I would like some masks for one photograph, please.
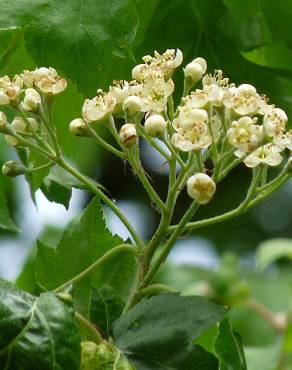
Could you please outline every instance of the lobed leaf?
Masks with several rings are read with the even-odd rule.
[[[122,239],[117,236],[113,236],[106,227],[99,199],[97,197],[92,200],[76,223],[66,229],[61,240],[55,249],[39,243],[37,252],[36,269],[37,282],[46,289],[52,290],[62,285],[81,273],[103,255],[114,247],[124,243]],[[127,295],[131,284],[131,280],[135,273],[136,264],[134,256],[128,252],[124,252],[115,257],[81,280],[74,284],[74,298],[78,312],[89,318],[89,310],[92,291],[91,287],[98,288],[106,284],[111,285],[117,289],[123,297]]]
[[[102,87],[111,79],[112,68],[118,64],[129,64],[129,59],[132,55],[132,49],[137,33],[139,44],[142,39],[141,31],[143,34],[149,19],[154,11],[143,13],[143,17],[138,18],[138,12],[141,6],[142,1],[126,0],[90,0],[85,2],[78,0],[28,0],[24,2],[20,0],[12,0],[8,2],[2,0],[0,3],[1,7],[0,22],[0,29],[26,28],[26,45],[32,57],[38,65],[52,66],[57,68],[76,83],[82,92],[88,95],[94,94],[97,86]],[[155,8],[157,0],[149,1],[150,9]],[[138,34],[139,25],[141,29]]]

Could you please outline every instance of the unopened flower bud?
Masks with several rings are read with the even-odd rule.
[[[190,86],[190,88],[196,84],[203,76],[204,74],[204,70],[200,63],[194,62],[192,62],[186,65],[186,66],[184,69],[184,74],[186,83]]]
[[[33,88],[29,88],[25,90],[25,96],[22,103],[21,104],[22,108],[26,111],[35,111],[38,107],[41,102],[41,98],[39,93],[34,89]]]
[[[135,125],[133,124],[126,124],[122,126],[120,130],[119,135],[121,142],[124,146],[128,148],[132,148],[138,141],[138,137]]]
[[[207,63],[205,59],[201,57],[198,57],[194,59],[193,62],[194,63],[196,63],[200,64],[203,70],[203,74],[205,74],[207,70]]]
[[[197,173],[189,178],[187,182],[187,191],[189,196],[195,200],[200,204],[207,204],[212,198],[216,190],[216,185],[215,183],[207,174],[203,173]]]
[[[132,78],[137,81],[140,82],[142,77],[142,73],[141,73],[143,69],[145,66],[145,64],[138,64],[140,65],[136,65],[132,70]]]
[[[7,119],[4,113],[0,111],[0,132],[3,133],[9,133],[9,128]]]
[[[15,117],[11,124],[11,127],[17,132],[23,132],[30,128],[30,130],[37,131],[38,127],[38,125],[37,121],[33,118],[30,117],[25,120],[24,118],[20,117]]]
[[[2,167],[2,172],[4,176],[16,177],[16,176],[24,174],[26,169],[25,168],[25,167],[12,160],[5,162],[3,166]]]
[[[141,112],[141,99],[137,96],[130,96],[126,98],[123,104],[123,109],[127,117],[131,118],[138,113]]]
[[[70,133],[76,136],[87,136],[88,128],[86,122],[82,119],[81,118],[77,118],[70,122],[69,127]]]
[[[153,137],[158,137],[162,135],[165,131],[167,124],[165,120],[162,115],[157,114],[155,114],[148,117],[145,122],[145,132],[149,135]]]
[[[2,91],[0,91],[0,106],[7,105],[10,103],[10,100],[8,96]]]
[[[15,117],[12,122],[11,125],[12,128],[17,132],[21,132],[25,131],[27,124],[23,118],[21,117]]]

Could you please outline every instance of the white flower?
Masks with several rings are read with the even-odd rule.
[[[144,65],[139,65],[134,68],[132,72],[132,77],[138,81],[143,80],[145,71],[148,67],[152,68],[154,67],[159,68],[163,75],[167,81],[172,75],[177,67],[182,63],[183,59],[182,53],[179,48],[178,50],[172,49],[167,49],[163,54],[159,54],[156,50],[154,53],[154,57],[148,55],[142,58],[145,63]],[[142,74],[142,79],[141,77]]]
[[[187,182],[187,191],[189,196],[200,204],[206,204],[211,200],[215,193],[216,189],[216,185],[215,183],[207,174],[203,173],[197,173],[189,178]]]
[[[0,80],[0,105],[7,105],[16,100],[21,91],[22,85],[23,87],[23,82],[20,76],[16,75],[11,82],[10,78],[7,76],[1,77]]]
[[[263,127],[255,124],[256,120],[255,120],[250,117],[246,116],[241,118],[237,121],[233,121],[231,127],[227,132],[227,139],[230,145],[234,146],[242,152],[247,153],[255,149],[263,139]]]
[[[112,93],[112,92],[105,93],[98,89],[98,95],[92,99],[87,99],[84,103],[82,110],[82,114],[85,121],[90,122],[99,122],[106,119],[110,114],[112,114],[116,106],[116,99]]]
[[[135,125],[133,124],[126,124],[122,126],[120,130],[119,135],[121,142],[124,146],[128,148],[132,148],[138,141],[138,137]]]
[[[256,114],[258,112],[262,98],[256,91],[256,89],[251,85],[247,84],[243,84],[237,87],[230,87],[225,93],[223,99],[223,103],[227,108],[232,109],[236,113],[241,116],[250,115]]]
[[[129,83],[126,81],[114,81],[113,85],[109,87],[109,92],[115,97],[117,105],[122,104],[129,94]]]
[[[194,91],[193,91],[188,95],[182,99],[182,103],[185,104],[186,107],[190,109],[199,108],[203,108],[207,106],[209,102],[209,97],[207,92],[203,90],[197,89]]]
[[[55,95],[60,93],[65,90],[67,86],[67,82],[64,78],[60,77],[55,69],[51,67],[47,68],[46,67],[42,67],[31,71],[26,70],[21,74],[21,78],[26,87],[30,87],[34,86],[42,92],[42,93],[50,95]]]
[[[273,137],[273,141],[275,145],[276,145],[283,150],[286,148],[292,151],[292,130],[288,130],[290,131],[280,133],[280,134]]]
[[[208,125],[208,115],[206,111],[201,109],[191,109],[189,110],[182,110],[177,118],[173,120],[173,127],[177,132],[172,137],[172,141],[174,145],[178,148],[183,151],[199,150],[200,149],[209,147],[212,143],[212,138],[209,132]]]
[[[278,108],[274,108],[269,110],[268,111],[264,116],[263,121],[265,132],[268,136],[280,135],[278,134],[282,133],[285,129],[285,127],[288,119],[286,114],[282,109]]]
[[[276,166],[280,164],[282,162],[283,158],[281,154],[279,153],[283,150],[282,149],[275,145],[271,143],[269,143],[260,147],[246,157],[243,161],[247,167],[248,167],[252,168],[258,166],[260,164],[265,164],[271,166]]]
[[[207,74],[203,77],[202,82],[203,86],[216,85],[219,87],[226,89],[230,87],[232,87],[235,85],[229,83],[229,79],[223,76],[223,71],[221,70],[215,70],[213,75],[209,74]]]
[[[146,120],[144,125],[145,129],[145,132],[149,135],[153,137],[158,137],[162,135],[165,131],[167,126],[167,124],[165,120],[162,116],[158,114],[153,114],[155,115],[150,115]]]
[[[157,71],[152,71],[143,82],[140,86],[131,86],[130,90],[136,89],[137,93],[140,97],[142,101],[142,105],[141,110],[144,112],[160,113],[160,112],[164,111],[167,105],[168,97],[173,93],[174,89],[174,82],[170,79],[166,81],[161,73]]]
[[[224,92],[222,88],[221,89],[218,85],[212,84],[210,85],[206,85],[201,89],[197,89],[182,99],[183,103],[184,104],[190,108],[205,108],[210,102],[213,106],[220,107],[222,104],[223,96]]]
[[[77,119],[72,120],[69,125],[69,129],[72,134],[78,136],[86,136],[87,126],[86,122],[82,119],[81,118],[77,118]]]
[[[40,94],[34,89],[32,88],[29,88],[25,89],[25,96],[22,102],[21,103],[21,107],[26,111],[32,111],[36,110],[41,102],[41,98]]]
[[[211,84],[203,87],[203,91],[207,94],[209,102],[214,106],[217,107],[221,107],[223,103],[223,98],[225,90],[221,87],[216,84]]]

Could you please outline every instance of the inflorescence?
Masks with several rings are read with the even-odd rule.
[[[173,97],[175,87],[172,77],[176,69],[182,64],[183,58],[181,51],[171,49],[162,54],[155,52],[153,56],[145,56],[142,63],[132,69],[132,81],[114,81],[107,91],[98,90],[94,98],[85,100],[82,110],[82,118],[76,118],[70,124],[70,132],[78,136],[97,136],[96,127],[101,123],[107,125],[124,151],[131,151],[138,145],[139,137],[150,141],[159,149],[157,139],[163,142],[182,167],[187,165],[191,169],[185,182],[189,196],[201,204],[208,203],[217,189],[215,184],[225,170],[242,162],[248,167],[256,168],[281,165],[287,152],[292,150],[292,131],[286,130],[287,118],[286,113],[269,102],[266,96],[259,94],[254,86],[247,84],[236,85],[224,77],[221,70],[217,70],[212,74],[207,74],[207,62],[200,56],[184,67],[184,90],[179,104],[174,110]],[[13,146],[26,146],[28,142],[36,144],[49,128],[42,123],[45,111],[44,104],[55,95],[65,90],[67,84],[65,79],[60,77],[55,69],[42,67],[32,71],[25,71],[11,80],[6,76],[0,78],[0,106],[12,108],[15,117],[9,123],[4,113],[0,111],[0,131],[5,134],[6,141]],[[207,160],[212,164],[210,171],[206,171],[205,164]],[[114,119],[125,121],[120,128]],[[3,170],[4,174],[10,174],[5,163]],[[16,172],[14,165],[12,173]]]

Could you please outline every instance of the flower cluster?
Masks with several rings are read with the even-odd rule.
[[[25,70],[19,75],[15,75],[12,80],[7,76],[0,78],[0,106],[11,108],[15,116],[10,123],[3,112],[0,112],[0,131],[5,134],[5,139],[10,145],[17,146],[22,144],[16,134],[29,135],[36,132],[40,129],[39,121],[41,121],[39,114],[42,109],[42,98],[51,97],[60,93],[66,89],[67,85],[67,81],[58,75],[57,71],[53,68],[40,67],[32,71]]]
[[[74,119],[70,124],[70,130],[73,135],[95,137],[104,145],[109,148],[103,139],[98,139],[96,124],[106,124],[121,147],[122,153],[112,147],[111,151],[126,159],[129,152],[138,145],[140,135],[154,145],[153,138],[163,141],[174,158],[184,167],[190,166],[194,173],[189,173],[185,183],[189,195],[199,203],[205,204],[212,198],[216,188],[215,184],[221,171],[229,165],[242,162],[248,167],[254,168],[261,165],[277,166],[283,162],[285,151],[292,151],[292,131],[286,130],[287,116],[283,110],[272,105],[264,95],[259,94],[254,86],[245,83],[237,86],[224,76],[221,70],[217,70],[212,74],[207,74],[207,62],[202,57],[197,57],[183,68],[184,78],[184,89],[179,105],[174,108],[173,97],[175,87],[172,77],[176,70],[183,63],[183,56],[180,50],[171,49],[161,54],[155,51],[154,56],[147,55],[143,59],[143,63],[132,68],[132,81],[114,81],[107,91],[98,90],[95,97],[85,100],[82,109],[82,117]],[[41,127],[43,105],[52,96],[60,93],[66,88],[67,82],[52,68],[41,67],[32,71],[25,71],[11,80],[8,76],[0,77],[0,105],[9,106],[18,112],[12,122],[8,123],[5,115],[1,111],[0,120],[0,131],[5,133],[7,142],[15,146],[24,144],[19,140],[22,135],[34,135]],[[118,129],[114,118],[125,121]],[[206,159],[211,167],[209,176],[205,167]],[[188,152],[188,163],[185,162],[185,152]]]
[[[107,92],[98,91],[98,95],[93,99],[85,101],[82,111],[83,120],[88,124],[107,121],[110,116],[114,116],[125,119],[126,125],[121,128],[120,137],[121,143],[131,149],[138,141],[138,131],[140,125],[147,135],[169,141],[176,151],[202,153],[209,150],[211,159],[215,162],[217,152],[217,160],[227,152],[242,160],[247,167],[255,167],[261,164],[272,166],[277,166],[282,162],[284,151],[292,148],[292,131],[286,131],[287,116],[284,111],[268,103],[268,99],[263,95],[259,94],[254,86],[247,84],[236,85],[224,77],[221,70],[216,70],[214,74],[207,74],[207,63],[203,58],[197,57],[183,68],[185,88],[183,96],[172,117],[168,105],[174,92],[174,84],[171,78],[177,68],[181,65],[183,58],[181,51],[172,49],[162,54],[155,52],[153,56],[144,56],[143,63],[134,67],[132,71],[132,81],[115,81]]]

